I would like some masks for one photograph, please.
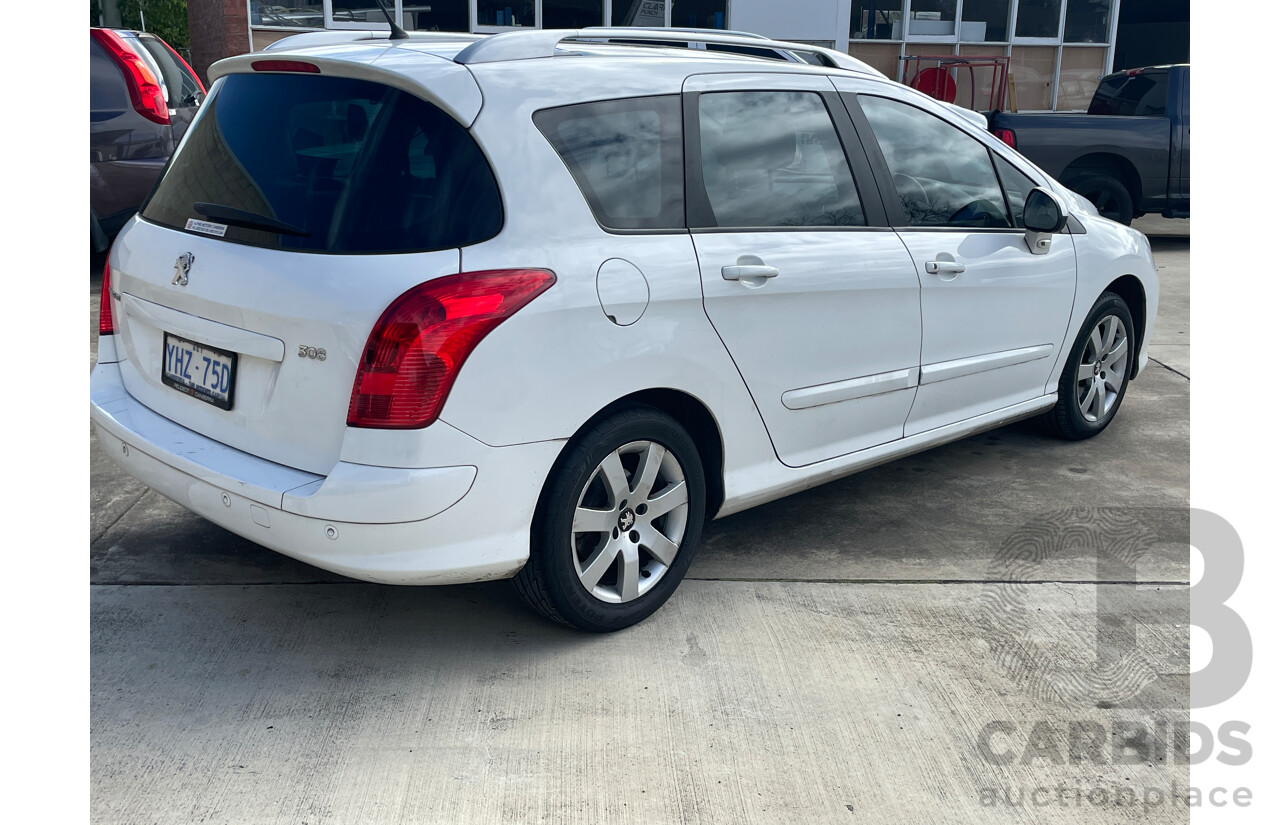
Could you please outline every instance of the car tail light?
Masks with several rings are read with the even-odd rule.
[[[1014,131],[1009,129],[997,129],[992,132],[996,137],[1011,147],[1016,149],[1016,137]]]
[[[275,72],[320,73],[320,68],[316,65],[308,62],[288,60],[260,60],[250,63],[254,71]]]
[[[112,309],[111,296],[109,252],[108,259],[103,272],[100,302],[99,336],[115,334]]]
[[[141,115],[154,122],[167,125],[170,121],[167,104],[162,87],[151,69],[138,54],[131,50],[118,33],[109,29],[91,28],[91,35],[105,50],[122,71],[126,80],[133,108]]]
[[[465,360],[487,334],[555,283],[555,274],[538,268],[473,272],[443,277],[420,285],[398,297],[382,315],[370,335],[357,370],[348,413],[349,427],[397,429],[421,428],[435,421]]]

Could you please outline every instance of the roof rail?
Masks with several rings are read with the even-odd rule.
[[[884,75],[868,65],[836,50],[805,44],[773,40],[754,34],[726,34],[720,30],[688,30],[663,28],[616,27],[589,27],[582,29],[535,29],[499,33],[473,43],[457,54],[454,59],[459,65],[552,57],[561,43],[568,40],[642,39],[646,41],[668,41],[672,43],[696,43],[734,45],[819,55],[833,67],[861,73]]]
[[[303,32],[287,36],[264,47],[261,51],[275,51],[376,40],[388,40],[388,31],[379,29],[363,30],[331,30]],[[449,41],[465,40],[472,41],[481,39],[483,35],[421,31],[409,32],[409,41],[430,41],[434,40]]]
[[[585,27],[580,31],[587,32],[600,28],[624,28],[629,31],[646,32],[656,31],[661,32],[679,32],[695,34],[729,35],[761,40],[769,40],[767,36],[745,31],[688,27],[602,27]]]

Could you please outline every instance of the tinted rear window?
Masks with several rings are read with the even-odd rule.
[[[469,245],[495,236],[502,226],[501,200],[491,167],[468,132],[437,107],[408,93],[372,82],[337,77],[272,74],[229,75],[202,109],[183,146],[141,213],[146,220],[184,230],[190,220],[226,225],[225,240],[269,248],[332,253],[386,253],[436,250]]]
[[[1114,75],[1103,79],[1093,97],[1087,114],[1096,115],[1127,116],[1166,116],[1168,86],[1168,75],[1165,71],[1132,75]]]
[[[540,111],[533,117],[536,125],[561,156],[602,226],[615,229],[679,229],[684,227],[682,136],[680,100],[677,95],[594,102]]]

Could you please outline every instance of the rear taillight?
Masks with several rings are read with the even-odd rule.
[[[1016,137],[1014,131],[1009,129],[996,129],[992,132],[997,138],[1011,147],[1016,149]]]
[[[100,303],[99,335],[114,335],[114,327],[111,298],[110,273],[109,252],[108,259],[103,272]]]
[[[156,123],[170,124],[168,109],[163,90],[154,73],[138,54],[131,50],[118,33],[109,29],[91,28],[91,35],[105,50],[122,71],[126,81],[133,107],[139,114]]]
[[[357,371],[348,413],[349,427],[398,429],[421,428],[435,421],[465,360],[488,333],[555,283],[555,275],[548,270],[520,269],[473,272],[443,277],[413,288],[395,300],[385,311],[371,333]]]

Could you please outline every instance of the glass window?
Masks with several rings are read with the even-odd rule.
[[[672,0],[671,27],[722,29],[727,29],[726,8],[726,0]]]
[[[1168,92],[1168,72],[1160,71],[1130,75],[1126,74],[1111,75],[1102,80],[1088,108],[1088,114],[1095,115],[1130,116],[1165,116]]]
[[[460,247],[495,236],[503,222],[498,186],[488,163],[466,129],[430,103],[405,92],[368,81],[316,75],[231,74],[189,131],[186,141],[141,212],[145,219],[180,230],[192,219],[227,225],[225,240],[257,246],[311,252],[346,253],[410,252]]]
[[[322,0],[278,0],[278,2],[263,2],[253,0],[249,3],[250,23],[254,26],[324,28],[323,9]]]
[[[1007,214],[1003,194],[986,147],[969,135],[939,118],[907,104],[884,98],[862,95],[858,99],[883,153],[908,222],[912,226],[986,227],[1007,228],[1012,225]]]
[[[579,28],[591,26],[601,26],[603,22],[603,0],[543,0],[542,27],[547,29],[570,28]]]
[[[996,155],[996,165],[1008,202],[1015,227],[1024,228],[1024,212],[1026,200],[1030,193],[1037,185],[1033,180],[1020,171],[1007,161]]]
[[[379,23],[386,24],[386,18],[375,0],[332,0],[332,18],[335,23]],[[392,11],[394,18],[394,7],[390,3],[387,8]]]
[[[1051,108],[1055,59],[1058,48],[1050,46],[1015,46],[1011,48],[1010,71],[1010,105],[1016,110],[1047,110]]]
[[[1062,0],[1019,0],[1015,33],[1017,37],[1040,38],[1058,38],[1060,29]]]
[[[628,26],[661,27],[665,26],[665,0],[613,0],[612,7],[611,22],[612,26]]]
[[[1083,111],[1087,109],[1101,78],[1105,72],[1106,48],[1098,47],[1063,48],[1061,57],[1056,108],[1061,111]]]
[[[1064,32],[1064,42],[1081,43],[1107,43],[1110,31],[1110,19],[1112,0],[1068,0]]]
[[[903,4],[902,0],[852,0],[852,10],[850,22],[850,39],[903,40],[901,27]]]
[[[908,27],[908,36],[954,36],[956,32],[956,0],[911,0],[911,17]]]
[[[579,104],[540,111],[534,115],[534,123],[562,157],[602,227],[618,229],[667,229],[684,227],[682,129],[680,97],[673,95]]]
[[[1009,37],[1010,0],[965,0],[962,7],[962,21],[960,29],[960,40],[966,42],[1007,42]]]
[[[535,7],[534,0],[477,0],[477,25],[488,26],[508,26],[531,27],[535,26]]]
[[[866,223],[851,173],[841,145],[820,95],[809,92],[711,92],[698,97],[702,171],[706,193],[717,227],[854,226]]]
[[[469,0],[430,0],[430,2],[419,2],[415,0],[405,0],[403,7],[403,27],[408,30],[452,32],[470,32],[470,7]]]

